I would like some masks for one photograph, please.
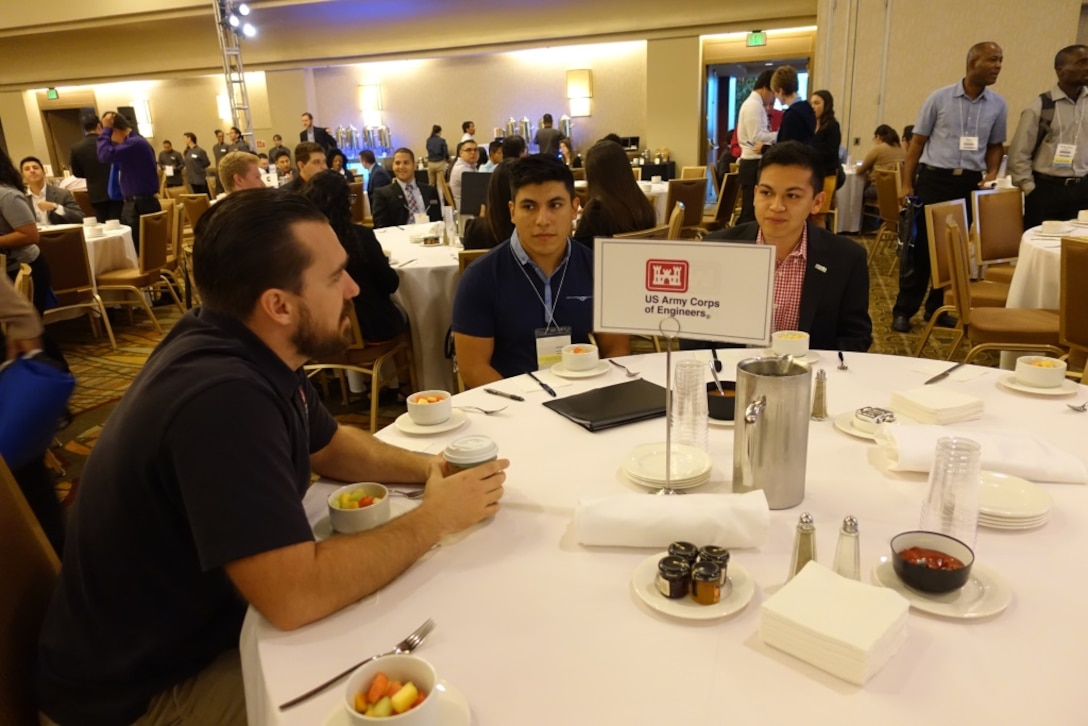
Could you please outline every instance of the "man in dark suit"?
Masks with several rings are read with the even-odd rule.
[[[323,149],[327,153],[336,147],[336,143],[327,128],[318,127],[313,124],[313,115],[307,112],[301,115],[301,120],[303,125],[303,129],[299,135],[300,142],[311,142],[319,144]]]
[[[378,163],[373,152],[367,148],[359,152],[359,158],[361,163],[368,172],[368,181],[366,191],[372,202],[374,191],[392,183],[392,178],[387,170]]]
[[[84,138],[72,146],[70,154],[70,167],[73,175],[86,179],[89,200],[95,210],[96,218],[100,221],[120,219],[123,202],[111,200],[108,193],[108,184],[110,165],[99,161],[97,154],[97,137],[101,130],[101,125],[97,115],[83,119]]]
[[[801,330],[810,333],[810,344],[813,349],[866,352],[872,343],[872,324],[868,313],[869,279],[865,249],[852,241],[810,224],[809,217],[818,212],[824,201],[822,172],[819,158],[812,147],[793,141],[776,144],[763,154],[755,194],[755,213],[757,221],[711,234],[706,239],[742,242],[749,241],[776,247],[776,266],[774,280],[774,330]]]
[[[417,184],[415,177],[415,153],[410,149],[401,147],[395,151],[393,159],[394,182],[386,186],[373,190],[372,214],[375,228],[403,225],[412,223],[416,213],[426,213],[432,222],[442,220],[442,215],[438,193],[435,187],[425,184]]]

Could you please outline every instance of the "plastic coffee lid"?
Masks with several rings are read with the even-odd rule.
[[[448,463],[459,466],[469,466],[481,463],[496,458],[498,453],[498,446],[490,437],[482,435],[472,435],[456,439],[447,445],[443,455]]]

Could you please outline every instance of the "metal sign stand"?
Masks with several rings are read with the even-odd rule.
[[[662,320],[659,324],[659,330],[666,341],[666,424],[665,487],[653,493],[659,495],[679,495],[683,493],[671,487],[671,461],[672,457],[671,442],[672,393],[673,385],[671,362],[672,344],[674,340],[678,338],[682,328],[675,316],[670,315]]]

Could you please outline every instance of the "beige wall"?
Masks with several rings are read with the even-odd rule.
[[[1081,14],[1081,0],[1038,0],[1031,2],[980,0],[890,0],[886,4],[859,0],[819,0],[817,60],[813,89],[825,88],[832,92],[848,150],[857,159],[870,149],[873,129],[882,122],[899,129],[914,123],[918,110],[930,92],[963,78],[967,48],[976,42],[991,40],[1003,46],[1005,61],[1000,79],[993,89],[1007,100],[1009,111],[1009,136],[1013,132],[1020,111],[1034,96],[1054,84],[1053,57],[1057,50],[1076,41]]]
[[[670,159],[676,162],[678,171],[683,165],[701,165],[704,157],[699,145],[700,127],[703,122],[702,43],[700,37],[682,37],[678,38],[649,41],[647,45],[647,77],[645,102],[648,120],[644,144],[653,150],[666,147],[670,150]]]

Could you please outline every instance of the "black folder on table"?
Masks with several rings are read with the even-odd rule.
[[[662,387],[641,379],[595,389],[581,394],[546,402],[542,404],[590,431],[598,431],[626,424],[659,417],[665,415],[666,391]]]

